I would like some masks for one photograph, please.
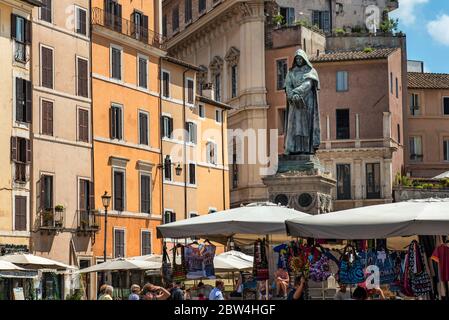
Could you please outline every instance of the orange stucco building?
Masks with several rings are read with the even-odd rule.
[[[104,220],[104,210],[101,197],[105,191],[112,197],[109,206],[106,233],[106,258],[127,257],[161,252],[161,242],[156,239],[156,226],[161,223],[162,215],[161,191],[162,185],[160,130],[159,122],[160,116],[159,83],[158,78],[160,58],[166,54],[161,47],[161,39],[158,34],[158,23],[155,17],[158,9],[154,7],[152,1],[109,1],[97,0],[92,2],[92,91],[93,107],[93,161],[96,203],[99,210],[100,231],[97,236],[93,249],[96,264],[103,261],[105,225]]]

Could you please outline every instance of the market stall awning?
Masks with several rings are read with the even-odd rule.
[[[449,171],[445,171],[447,172],[441,173],[441,174],[436,176],[431,179],[436,180],[437,180],[449,178]]]
[[[8,261],[4,261],[0,260],[0,271],[11,271],[26,270]]]
[[[15,253],[13,254],[9,254],[4,256],[0,256],[0,261],[7,261],[20,266],[27,269],[50,269],[61,270],[74,269],[75,267],[70,266],[60,262],[42,257],[31,254],[25,253]]]
[[[253,235],[281,234],[285,234],[285,221],[293,218],[302,219],[310,215],[285,207],[276,205],[272,203],[256,203],[241,207],[213,213],[158,226],[157,231],[158,237],[171,238],[179,238],[200,237],[212,239],[219,241],[219,237],[224,238],[240,234]]]
[[[83,269],[78,272],[82,273],[99,272],[110,271],[115,271],[138,270],[161,270],[161,263],[141,260],[119,258],[117,259],[111,260]]]
[[[162,255],[158,254],[148,254],[150,255],[137,256],[133,257],[129,257],[128,259],[133,260],[139,260],[144,261],[157,262],[162,263],[163,258]]]
[[[232,250],[232,251],[225,252],[221,254],[214,257],[214,266],[215,272],[233,272],[251,270],[253,266],[253,257],[245,254],[241,252]]]
[[[369,206],[334,212],[315,216],[310,216],[304,219],[291,219],[286,222],[287,230],[290,235],[300,237],[311,237],[319,239],[376,239],[416,235],[445,235],[449,234],[449,199],[424,199],[402,202]]]

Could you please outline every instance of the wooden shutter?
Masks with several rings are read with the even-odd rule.
[[[147,15],[142,15],[142,26],[141,30],[142,40],[148,43],[148,39],[149,19]]]
[[[86,180],[79,180],[79,209],[80,211],[84,211],[87,210],[87,190]]]
[[[123,211],[124,209],[124,174],[125,173],[116,171],[115,173],[114,171],[114,209],[118,211]]]
[[[79,33],[83,35],[87,35],[87,30],[86,17],[87,19],[86,11],[81,9],[78,9],[78,23],[79,27],[78,32]]]
[[[191,184],[195,184],[196,182],[196,177],[195,168],[196,170],[195,164],[191,164],[193,163],[189,164],[189,183]]]
[[[173,120],[172,118],[168,118],[169,120],[169,137],[172,138],[173,138]]]
[[[24,80],[20,78],[16,78],[16,121],[21,121],[22,123],[25,119],[24,120],[24,115],[25,95]]]
[[[89,142],[89,134],[88,111],[83,109],[78,109],[78,136],[79,141],[88,142]]]
[[[217,150],[218,152],[217,148],[217,144],[213,143],[213,148],[214,164],[218,164],[218,155],[217,152],[218,154]]]
[[[16,39],[17,35],[16,33],[17,31],[16,32],[17,15],[13,14],[11,14],[11,37],[12,39]]]
[[[53,103],[48,101],[42,101],[42,134],[49,135],[53,135]]]
[[[122,54],[121,50],[114,48],[113,47],[112,52],[112,76],[114,78],[120,80],[122,79],[121,70],[121,54]]]
[[[88,183],[89,198],[88,207],[89,210],[95,210],[95,197],[94,186],[94,182],[90,181]]]
[[[141,208],[142,212],[146,213],[150,213],[150,181],[151,181],[149,176],[145,175],[141,175]]]
[[[25,162],[28,164],[32,162],[32,155],[31,144],[31,140],[27,139],[25,141],[26,149]]]
[[[26,206],[27,198],[24,196],[15,196],[15,226],[14,230],[17,231],[26,231],[26,223],[27,213]]]
[[[33,99],[32,94],[32,90],[31,81],[25,81],[25,122],[30,123],[32,123],[32,101]]]
[[[122,122],[122,116],[123,118],[122,112],[122,108],[116,108],[116,112],[117,114],[116,118],[117,124],[116,122],[117,133],[117,137],[120,141],[123,137]]]
[[[117,3],[115,3],[116,11],[115,13],[116,17],[116,29],[118,32],[122,32],[122,5]]]
[[[115,129],[116,131],[115,124],[115,120],[114,122],[115,114],[115,109],[116,108],[112,107],[109,109],[110,127],[110,138],[113,139],[115,138]]]
[[[193,136],[193,140],[192,142],[196,144],[197,142],[197,125],[193,123],[192,124]]]
[[[84,97],[88,97],[88,64],[86,60],[78,58],[78,64],[77,62],[78,68],[78,95]]]
[[[41,48],[42,56],[42,85],[45,87],[49,88],[53,88],[53,52],[52,50],[48,48],[43,47]]]
[[[39,201],[39,206],[40,210],[43,210],[45,206],[45,196],[46,192],[45,187],[45,176],[43,175],[41,175],[41,177],[39,181],[39,196],[40,194]]]
[[[18,151],[17,144],[18,141],[17,137],[12,136],[11,139],[11,161],[16,162],[17,162],[18,158],[18,154],[17,149]]]
[[[142,144],[147,145],[149,144],[148,137],[148,118],[146,114],[142,113],[139,114],[139,119],[140,125],[139,123],[140,131],[139,143]]]

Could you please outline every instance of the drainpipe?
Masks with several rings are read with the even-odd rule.
[[[185,112],[186,105],[186,101],[185,92],[186,88],[185,84],[186,80],[185,76],[186,74],[190,69],[185,69],[183,73],[183,124],[184,128],[183,147],[183,153],[184,181],[184,201],[185,219],[188,219],[187,204],[187,161],[186,152],[187,148],[186,139],[186,132],[185,128],[186,124],[186,110]]]
[[[89,71],[90,79],[90,96],[91,100],[90,107],[90,117],[91,137],[90,139],[92,147],[91,148],[91,180],[93,183],[93,185],[95,188],[94,173],[94,131],[93,110],[94,112],[93,103],[93,82],[92,77],[93,71],[92,66],[93,68],[92,41],[92,0],[89,0],[89,40],[90,38],[89,45],[89,63],[90,73]],[[95,233],[93,233],[93,237],[91,245],[95,244]],[[95,197],[95,191],[94,194]]]
[[[29,136],[31,148],[32,153],[29,166],[29,186],[29,213],[28,217],[30,234],[29,241],[29,249],[30,253],[33,253],[33,224],[34,226],[33,219],[34,216],[33,211],[33,207],[34,209],[32,198],[33,200],[34,182],[34,176],[33,172],[34,168],[34,136],[33,127],[34,123],[31,118],[30,130],[29,131]],[[31,89],[32,95],[31,99],[33,99],[34,86],[33,79],[33,53],[32,55],[33,47],[33,35],[32,37],[34,27],[33,18],[33,10],[32,8],[30,13],[31,33],[31,44],[29,45],[30,49],[29,73],[29,77],[31,84]],[[30,108],[33,109],[34,102]],[[33,110],[31,110],[31,115],[33,115]],[[10,190],[13,191],[13,188]],[[25,53],[26,55],[26,48]]]
[[[163,156],[163,143],[162,130],[161,126],[162,124],[161,120],[162,114],[162,94],[161,79],[162,79],[161,75],[162,69],[162,57],[159,57],[158,75],[159,97],[158,110],[159,108],[159,121],[160,129],[159,127],[160,145],[160,166],[158,166],[158,170],[161,169],[161,204],[161,211],[162,219],[163,219],[165,214],[164,209],[164,194],[163,171],[163,165],[164,161]],[[165,242],[164,238],[161,238],[162,249],[163,248],[165,244]]]
[[[222,179],[223,199],[223,210],[226,210],[226,197],[225,178],[225,164],[224,139],[224,119],[225,111],[226,110],[222,109],[222,115],[221,119],[222,119],[221,123],[222,139]]]

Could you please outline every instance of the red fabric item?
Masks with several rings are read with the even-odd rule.
[[[447,282],[449,281],[449,248],[447,245],[443,244],[441,245],[435,249],[432,255],[432,260],[436,261],[438,263],[440,276],[440,281]]]

